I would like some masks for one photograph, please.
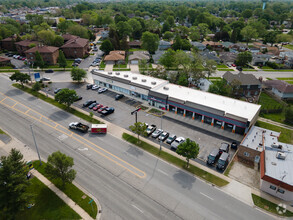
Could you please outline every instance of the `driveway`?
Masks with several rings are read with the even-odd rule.
[[[131,70],[131,72],[138,73],[139,73],[139,65],[137,64],[129,64],[129,66]]]
[[[106,64],[104,71],[107,72],[108,71],[112,71],[113,69],[114,64]]]

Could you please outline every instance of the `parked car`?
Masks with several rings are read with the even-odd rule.
[[[238,145],[234,140],[231,144],[231,149],[233,149],[237,150],[238,146]]]
[[[161,133],[158,139],[163,142],[164,141],[169,137],[169,132],[163,131],[165,132]]]
[[[92,62],[90,66],[97,67],[95,66],[99,66],[99,63],[93,62],[93,64]]]
[[[122,94],[118,94],[115,96],[115,100],[119,100],[123,98],[125,96]]]
[[[232,67],[236,67],[236,65],[235,64],[231,64]]]
[[[208,165],[212,165],[216,163],[220,156],[220,152],[219,149],[213,149],[210,153],[208,157],[207,158],[207,163]]]
[[[74,67],[78,67],[80,65],[77,63],[73,63],[72,66]]]
[[[102,104],[98,104],[97,102],[97,105],[92,109],[95,111],[96,111],[104,106]]]
[[[93,52],[97,52],[98,50],[98,48],[96,48],[92,49]]]
[[[106,88],[100,88],[98,91],[99,95],[101,93],[103,93],[109,89]]]
[[[77,99],[76,97],[75,102],[83,99],[82,98],[81,96],[77,96]]]
[[[57,88],[54,90],[54,94],[57,94],[60,90],[61,92],[61,88]]]
[[[13,54],[10,53],[6,56],[10,57],[13,57]]]
[[[219,149],[221,155],[224,151],[225,152],[228,153],[229,151],[229,144],[227,143],[221,143],[221,145]]]
[[[162,129],[158,129],[152,133],[152,137],[154,138],[158,138],[163,132],[163,130]]]
[[[175,134],[171,134],[171,136],[170,134],[166,141],[167,144],[171,144],[176,138],[177,136]]]
[[[220,157],[217,164],[217,169],[222,170],[224,170],[228,164],[229,162],[229,154],[225,152],[223,152]]]
[[[80,64],[82,60],[81,58],[77,58],[73,61],[76,63]]]
[[[93,85],[94,84],[87,84],[86,88],[88,89],[86,90],[92,89]]]
[[[108,106],[105,106],[101,107],[99,110],[98,108],[98,113],[103,113],[101,112],[108,108]]]
[[[112,107],[108,108],[107,108],[101,112],[103,116],[104,115],[108,115],[111,114],[116,110]]]
[[[92,90],[96,90],[100,88],[100,87],[96,85],[92,85],[92,89],[91,87]]]
[[[171,149],[176,150],[177,150],[177,147],[181,144],[185,142],[185,138],[181,137],[178,137],[175,139],[176,140],[171,143]]]
[[[48,77],[44,77],[39,80],[43,81],[48,81],[52,80]]]
[[[90,109],[94,109],[92,108],[94,107],[98,104],[96,102],[91,104],[87,107]]]
[[[83,102],[83,107],[87,107],[93,103],[96,103],[96,101],[92,100],[87,100],[84,104]]]
[[[229,64],[226,65],[229,67],[231,67],[231,65]]]
[[[156,129],[156,125],[152,124],[153,125],[149,125],[146,130],[148,136],[152,134]]]
[[[54,73],[54,70],[50,69],[46,70],[45,69],[45,73]]]

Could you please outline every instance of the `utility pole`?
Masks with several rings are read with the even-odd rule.
[[[40,163],[41,166],[42,164],[42,163],[39,152],[37,144],[35,138],[33,130],[33,127],[31,123],[30,127],[31,127],[32,134],[36,148],[38,155]]]
[[[135,123],[137,123],[137,112],[141,110],[141,108],[139,108],[131,112],[131,115],[135,114]]]
[[[161,131],[162,129],[162,120],[163,114],[161,114]],[[162,140],[160,140],[160,152],[162,148],[162,146],[161,148],[162,142]]]

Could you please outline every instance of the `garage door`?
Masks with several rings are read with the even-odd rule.
[[[133,60],[132,59],[131,64],[138,64],[138,60]]]

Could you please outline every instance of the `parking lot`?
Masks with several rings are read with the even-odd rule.
[[[101,94],[98,93],[97,90],[86,90],[86,83],[79,84],[73,83],[55,82],[48,85],[49,90],[48,93],[54,95],[54,89],[59,88],[66,88],[75,89],[78,95],[83,97],[82,100],[75,102],[73,105],[81,108],[83,103],[88,100],[96,100],[100,104],[115,108],[115,112],[107,116],[104,116],[95,111],[86,108],[82,108],[87,112],[93,112],[97,116],[126,129],[129,129],[129,126],[134,124],[135,120],[135,115],[131,115],[131,112],[136,109],[136,107],[142,104],[147,107],[149,107],[147,103],[143,103],[134,99],[126,97],[123,98],[118,101],[115,101],[115,97],[117,93],[109,90]],[[200,150],[198,157],[196,161],[205,165],[207,157],[214,148],[219,148],[222,142],[231,143],[233,140],[209,132],[175,120],[171,120],[166,117],[162,117],[162,129],[167,131],[171,134],[174,134],[179,137],[189,138],[199,144]],[[144,111],[142,110],[138,112],[138,121],[150,124],[155,124],[159,129],[161,126],[161,117],[158,117],[147,112],[150,108]],[[235,149],[230,149],[229,154],[231,159],[235,153]],[[170,145],[163,142],[161,146],[170,149]],[[148,138],[154,142],[159,143],[158,139],[150,137]],[[212,169],[216,169],[215,166],[208,166]]]

